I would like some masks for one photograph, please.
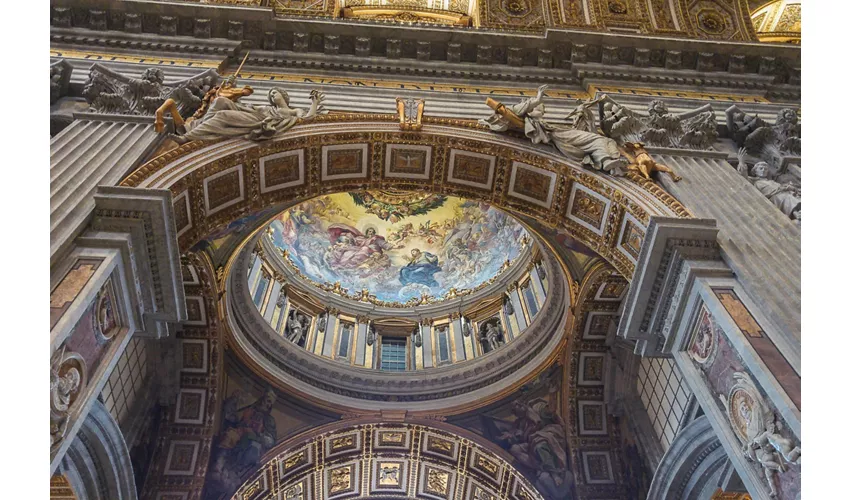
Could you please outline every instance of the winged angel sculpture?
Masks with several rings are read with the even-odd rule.
[[[645,113],[632,110],[606,95],[599,99],[600,124],[604,133],[622,143],[629,142],[658,147],[668,147],[705,150],[709,148],[718,138],[717,125],[710,103],[696,109],[682,113],[674,114],[669,111],[665,102],[661,100],[653,100]]]
[[[736,372],[733,376],[736,382],[731,391],[729,401],[726,401],[727,411],[736,433],[743,443],[742,451],[748,459],[759,464],[763,469],[772,499],[778,495],[775,482],[775,475],[787,471],[787,464],[800,465],[801,451],[799,446],[795,446],[791,440],[781,435],[781,425],[760,394],[748,373]],[[736,392],[746,396],[736,399]]]

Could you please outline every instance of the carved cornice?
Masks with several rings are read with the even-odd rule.
[[[174,213],[170,192],[166,190],[100,186],[95,196],[95,209],[91,227],[96,232],[79,237],[79,243],[95,247],[113,245],[98,231],[130,233],[133,264],[133,279],[136,283],[146,333],[155,336],[164,331],[165,323],[185,320],[187,316],[180,267],[180,260],[174,228]]]
[[[681,312],[678,307],[694,278],[693,268],[700,265],[706,266],[714,273],[729,275],[730,271],[721,261],[720,247],[717,242],[717,230],[715,220],[703,219],[677,219],[653,217],[650,221],[631,285],[626,299],[618,336],[637,342],[636,352],[645,356],[659,354],[663,347],[665,352],[669,352],[670,334]]]
[[[157,50],[157,43],[170,45],[171,50],[186,53],[229,53],[237,64],[239,47],[253,46],[248,66],[296,66],[332,67],[339,71],[400,72],[421,73],[424,67],[433,76],[463,73],[465,79],[505,78],[543,82],[556,78],[561,82],[575,81],[588,75],[579,75],[574,65],[587,65],[607,74],[606,67],[631,67],[638,71],[621,76],[639,82],[651,74],[647,69],[681,70],[689,72],[706,87],[718,81],[720,87],[744,76],[767,76],[778,82],[793,81],[793,69],[799,66],[800,47],[742,42],[734,43],[663,36],[647,36],[579,31],[551,27],[540,33],[521,33],[497,29],[456,30],[424,25],[413,27],[388,23],[369,23],[338,19],[331,23],[323,19],[273,17],[267,10],[239,8],[217,9],[213,17],[211,11],[190,3],[171,3],[167,13],[157,6],[143,2],[122,4],[120,10],[111,4],[99,6],[95,17],[86,9],[80,9],[80,15],[71,15],[71,0],[54,0],[51,18],[51,36],[53,44],[113,45],[116,38],[136,45],[135,50]],[[402,45],[416,43],[417,59],[402,58]],[[353,56],[384,59],[385,63],[364,65],[352,61]],[[475,68],[495,68],[470,71],[468,56],[475,53]],[[531,55],[523,58],[515,57],[518,47]],[[130,34],[138,39],[125,40]],[[106,16],[110,23],[100,22]]]

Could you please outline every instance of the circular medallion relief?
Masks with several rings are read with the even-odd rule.
[[[689,355],[699,364],[708,365],[712,363],[717,350],[717,346],[719,330],[713,318],[707,309],[703,308],[700,314],[688,351]]]
[[[502,0],[501,4],[503,9],[508,13],[514,16],[521,17],[527,15],[531,12],[531,7],[530,3],[526,0]]]
[[[729,397],[728,406],[728,412],[731,424],[736,435],[742,442],[747,442],[747,430],[753,418],[755,412],[758,408],[758,403],[754,397],[746,390],[740,387],[732,390]]]
[[[111,282],[105,285],[104,289],[99,292],[96,298],[93,314],[94,327],[95,335],[102,341],[111,340],[120,329],[120,325],[116,309],[116,305]]]
[[[626,5],[623,1],[619,0],[613,0],[608,2],[609,12],[620,15],[626,14],[628,10]]]
[[[701,30],[707,33],[715,35],[721,34],[726,30],[727,26],[726,20],[724,18],[720,13],[714,10],[702,10],[697,15],[697,17]]]

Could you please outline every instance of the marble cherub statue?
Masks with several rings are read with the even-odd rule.
[[[588,121],[589,107],[597,101],[582,103],[571,115],[577,115],[576,126],[566,126],[549,124],[544,118],[545,110],[543,99],[547,85],[540,86],[535,97],[524,99],[519,103],[509,107],[490,98],[486,102],[495,111],[491,116],[478,122],[497,132],[504,132],[512,128],[521,131],[535,144],[552,144],[563,155],[581,162],[586,165],[613,175],[624,175],[628,163],[619,150],[617,142],[594,131]]]

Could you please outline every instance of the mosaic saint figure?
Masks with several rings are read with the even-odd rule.
[[[512,423],[492,419],[492,424],[496,427],[489,432],[498,432],[493,438],[509,451],[521,465],[533,471],[537,477],[536,486],[544,493],[555,499],[567,498],[572,479],[567,457],[567,447],[566,428],[562,419],[549,405],[545,400],[540,398],[527,402],[517,399],[512,408],[515,419]]]
[[[439,285],[434,278],[434,274],[442,270],[439,264],[437,256],[429,252],[424,252],[417,248],[411,249],[411,257],[409,263],[404,267],[400,269],[399,280],[404,286],[414,283],[418,283],[430,287],[437,287]]]
[[[553,144],[557,150],[565,156],[575,159],[590,167],[615,175],[623,175],[627,162],[621,155],[616,141],[593,131],[586,130],[588,122],[584,109],[576,112],[580,118],[578,125],[584,129],[565,126],[553,125],[544,120],[545,108],[542,101],[547,85],[538,88],[537,96],[523,100],[518,104],[508,107],[489,98],[488,103],[495,110],[491,116],[478,122],[497,132],[504,132],[511,128],[522,130],[527,138],[535,144]]]
[[[271,412],[277,397],[275,392],[270,387],[260,399],[247,406],[239,407],[239,403],[241,394],[237,393],[224,400],[222,407],[222,428],[216,439],[213,453],[212,470],[212,489],[223,493],[235,491],[241,482],[241,475],[257,466],[263,454],[273,446],[277,439],[276,424]]]

